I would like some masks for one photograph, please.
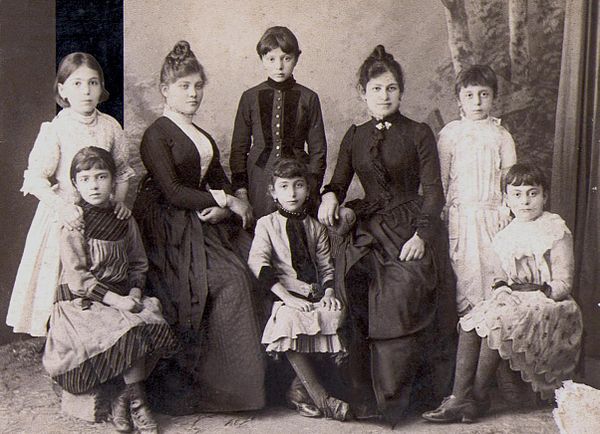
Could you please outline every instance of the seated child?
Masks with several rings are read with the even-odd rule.
[[[497,234],[492,245],[495,255],[496,267],[492,297],[480,302],[460,320],[459,340],[453,393],[436,409],[423,414],[423,418],[432,422],[472,422],[486,412],[490,405],[489,388],[500,360],[508,360],[512,370],[520,372],[522,378],[545,399],[549,398],[565,379],[571,378],[578,362],[582,335],[582,319],[579,307],[570,295],[572,284],[574,263],[572,245],[572,235],[561,217],[543,210],[548,194],[548,185],[543,172],[536,166],[515,163],[507,172],[503,183],[506,203],[516,218]]]
[[[122,376],[126,386],[113,402],[112,419],[117,431],[128,432],[134,427],[143,433],[158,432],[158,427],[146,403],[144,381],[158,359],[177,350],[177,340],[162,316],[158,299],[142,296],[147,266],[147,261],[135,219],[118,220],[111,199],[115,177],[115,163],[109,151],[96,147],[86,147],[76,153],[71,163],[70,176],[73,184],[81,196],[85,229],[81,231],[63,227],[60,242],[60,254],[63,267],[61,281],[53,307],[43,359],[43,365],[52,378],[65,390],[73,394],[83,393],[118,376]]]
[[[323,225],[307,214],[309,195],[306,166],[296,160],[282,159],[275,164],[269,189],[278,210],[258,220],[248,262],[251,270],[258,278],[262,286],[271,290],[280,300],[274,302],[271,315],[263,333],[262,341],[268,353],[285,353],[297,376],[287,395],[289,404],[293,405],[302,415],[309,417],[323,416],[343,421],[351,417],[348,404],[329,395],[321,384],[308,356],[312,353],[339,353],[345,351],[337,332],[344,317],[341,303],[334,294],[333,268],[327,231]],[[305,399],[303,386],[311,399]]]

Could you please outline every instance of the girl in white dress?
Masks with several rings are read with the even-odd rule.
[[[560,216],[543,210],[547,197],[547,181],[539,167],[515,163],[505,177],[506,202],[516,218],[494,237],[492,265],[495,270],[493,274],[492,296],[478,304],[460,320],[458,349],[453,392],[437,409],[424,413],[423,417],[430,422],[470,422],[483,415],[490,407],[489,389],[500,360],[507,360],[512,370],[517,372],[544,399],[549,399],[564,380],[571,378],[578,362],[582,335],[582,319],[579,307],[570,295],[574,270],[573,241],[571,233]]]
[[[297,375],[287,395],[288,403],[297,409],[303,416],[314,417],[324,416],[342,421],[349,419],[351,414],[347,403],[329,395],[321,384],[311,359],[314,354],[333,354],[345,351],[337,332],[341,325],[344,315],[341,302],[336,298],[334,290],[334,271],[326,227],[306,213],[309,208],[309,190],[306,167],[296,160],[282,159],[275,164],[269,189],[278,210],[258,219],[248,261],[250,268],[266,291],[270,291],[276,296],[270,316],[261,339],[267,351],[273,354],[284,353]]]
[[[25,333],[35,336],[44,336],[60,274],[59,236],[62,225],[73,230],[83,230],[82,209],[76,205],[80,197],[69,179],[69,169],[73,156],[83,147],[94,146],[109,150],[116,163],[116,185],[113,198],[115,213],[119,219],[127,219],[131,213],[123,203],[128,189],[128,179],[136,173],[128,165],[128,153],[124,142],[122,128],[115,119],[98,111],[96,105],[108,99],[102,70],[95,58],[89,54],[77,52],[68,55],[60,61],[54,86],[56,102],[63,108],[52,121],[43,123],[30,155],[28,167],[24,174],[24,181],[21,191],[25,194],[32,194],[40,200],[27,237],[22,259],[17,274],[13,289],[6,322],[17,333]]]
[[[461,119],[450,122],[441,130],[438,145],[442,182],[446,199],[444,218],[448,225],[451,262],[457,278],[457,311],[461,316],[468,312],[474,305],[490,296],[491,276],[488,264],[491,253],[491,241],[495,234],[509,222],[508,210],[502,204],[500,185],[501,176],[516,160],[515,143],[509,132],[500,125],[500,120],[489,115],[498,89],[497,78],[490,66],[476,65],[462,71],[457,78],[455,90],[461,110]]]

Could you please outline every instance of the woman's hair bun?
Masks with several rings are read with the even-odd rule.
[[[190,45],[187,41],[183,40],[177,42],[167,57],[169,61],[175,64],[175,65],[179,64],[189,57],[195,58],[195,56],[191,50]]]
[[[372,55],[369,56],[378,61],[393,61],[394,59],[393,55],[387,53],[383,45],[379,44],[381,45],[377,45],[371,54]]]

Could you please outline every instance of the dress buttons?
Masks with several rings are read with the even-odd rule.
[[[278,109],[282,108],[278,105],[277,108]]]
[[[280,146],[276,146],[277,151],[279,148],[280,150]]]
[[[280,126],[279,122],[278,124],[277,122],[276,127],[279,128]]]
[[[278,114],[276,114],[276,118],[279,118],[281,116]]]
[[[276,135],[279,135],[280,134],[278,130],[276,133]]]

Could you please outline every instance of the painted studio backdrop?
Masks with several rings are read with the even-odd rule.
[[[118,119],[122,113],[133,164],[140,178],[144,171],[138,150],[142,132],[163,110],[162,100],[158,88],[158,76],[164,57],[178,40],[186,39],[205,68],[208,78],[203,101],[195,121],[215,137],[226,167],[236,109],[242,92],[267,78],[254,47],[265,29],[274,25],[286,25],[298,36],[302,54],[294,73],[296,80],[317,92],[320,98],[329,146],[326,182],[334,168],[340,141],[350,124],[366,121],[368,115],[356,89],[357,71],[361,63],[377,44],[383,44],[404,67],[406,86],[400,110],[412,119],[427,122],[436,133],[446,123],[459,117],[453,83],[455,74],[464,64],[489,63],[500,76],[500,93],[494,114],[500,117],[517,142],[518,158],[532,160],[550,171],[552,166],[556,110],[559,87],[566,0],[479,1],[469,0],[303,0],[255,0],[244,2],[236,0],[125,0],[122,9],[124,85],[123,107],[100,107]],[[2,140],[11,146],[15,160],[10,162],[2,190],[9,192],[2,209],[15,204],[13,214],[2,212],[3,236],[9,240],[9,250],[4,252],[0,314],[4,319],[17,266],[36,201],[30,197],[25,199],[18,193],[29,152],[42,121],[51,119],[55,113],[51,92],[54,71],[55,51],[42,48],[54,42],[54,34],[45,27],[47,35],[40,30],[28,39],[28,33],[0,41],[0,47],[5,53],[22,51],[50,61],[36,81],[41,90],[31,96],[39,99],[34,116],[16,120],[6,104],[2,109],[3,125],[17,126],[21,129],[2,134]],[[37,17],[30,11],[21,11],[21,22],[42,23],[45,15],[48,26],[54,26],[52,7]],[[3,324],[0,328],[0,343],[15,338]],[[355,185],[349,198],[360,194],[359,187]],[[6,14],[3,25],[9,25],[11,18]],[[17,48],[26,41],[28,51]],[[18,78],[20,69],[15,67],[12,73]],[[136,185],[130,188],[132,200]],[[30,3],[6,1],[18,5]],[[68,46],[71,51],[83,48]],[[111,76],[106,77],[110,88]]]

